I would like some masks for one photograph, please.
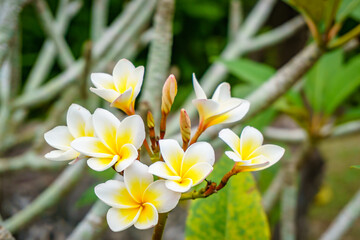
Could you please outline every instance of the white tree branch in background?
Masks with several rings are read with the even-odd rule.
[[[32,202],[22,210],[17,213],[3,223],[4,227],[13,233],[17,232],[19,230],[24,226],[29,223],[35,218],[42,214],[45,210],[50,208],[63,199],[66,195],[76,184],[81,178],[83,172],[86,168],[86,161],[80,161],[75,164],[67,167],[55,181],[42,193]]]
[[[43,45],[40,51],[36,61],[30,72],[30,73],[25,83],[25,91],[28,92],[34,90],[41,85],[44,80],[51,70],[57,53],[57,49],[54,43],[51,39],[47,39]],[[58,7],[57,14],[57,18],[54,24],[55,31],[63,36],[67,29],[71,19],[77,14],[81,7],[81,1],[73,1],[69,4],[67,0],[61,0]]]
[[[359,218],[360,214],[360,189],[351,200],[345,207],[331,224],[330,226],[320,238],[320,240],[337,240],[342,239],[342,238],[345,233],[352,225],[355,221],[355,220]]]
[[[252,51],[253,51],[276,44],[290,37],[306,24],[301,17],[295,17],[295,18],[272,30],[257,37],[241,38],[241,29],[239,30],[237,39],[229,43],[220,56],[221,59],[232,60]],[[201,79],[202,86],[205,92],[209,93],[222,81],[226,78],[228,72],[226,67],[222,64],[215,61],[205,73]],[[191,118],[195,115],[196,112],[191,100],[195,98],[193,92],[184,104],[184,107]],[[179,131],[177,123],[178,115],[173,116],[167,127],[168,134],[173,134]]]
[[[94,64],[96,64],[99,58],[106,53],[115,40],[116,39],[122,40],[123,38],[131,39],[139,30],[143,28],[150,19],[151,14],[153,11],[152,4],[153,6],[156,0],[132,0],[124,10],[123,14],[119,15],[119,16],[103,35],[101,39],[95,44],[93,52]],[[81,74],[85,65],[84,59],[81,58],[74,63],[71,67],[51,80],[46,84],[31,93],[26,93],[18,97],[13,103],[14,108],[34,106],[33,105],[45,102],[52,98],[69,84],[75,81]],[[129,31],[124,31],[125,26],[129,28]],[[142,14],[138,14],[140,9],[144,11]],[[136,21],[129,24],[134,17]]]
[[[143,90],[142,89],[141,101],[146,102],[152,111],[156,122],[160,120],[160,111],[156,111],[160,109],[161,99],[161,95],[163,85],[168,76],[171,61],[171,57],[173,41],[173,23],[175,0],[159,0],[154,17],[154,35],[150,45],[149,53],[147,63],[146,73]]]
[[[60,58],[60,63],[65,67],[69,67],[73,64],[74,60],[71,50],[66,41],[64,37],[60,32],[56,31],[56,26],[53,19],[50,8],[44,0],[35,0],[34,3],[44,31],[48,36],[54,43],[58,51]]]
[[[92,5],[91,26],[91,38],[94,44],[101,36],[106,28],[108,18],[109,0],[94,0]]]

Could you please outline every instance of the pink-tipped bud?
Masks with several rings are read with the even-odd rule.
[[[181,109],[180,116],[180,130],[183,142],[183,143],[187,145],[190,140],[191,136],[191,122],[189,117],[185,109]]]
[[[177,95],[177,82],[174,75],[172,73],[167,79],[164,84],[162,92],[162,101],[161,110],[163,114],[167,115],[170,111],[176,95]]]

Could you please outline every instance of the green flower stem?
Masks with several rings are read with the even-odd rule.
[[[152,238],[152,240],[161,240],[163,235],[164,230],[168,216],[169,212],[167,213],[160,213],[159,215],[159,219],[157,225],[155,226]]]

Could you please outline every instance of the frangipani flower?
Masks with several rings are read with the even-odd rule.
[[[96,88],[90,88],[90,90],[102,98],[111,103],[111,106],[118,108],[125,112],[126,114],[130,115],[134,114],[134,106],[135,100],[139,93],[143,82],[144,71],[144,67],[140,66],[136,68],[134,66],[131,62],[126,59],[121,59],[114,67],[112,75],[104,73],[95,73],[91,74],[91,79]]]
[[[67,126],[58,126],[49,131],[44,134],[45,141],[51,146],[57,149],[50,152],[45,155],[45,158],[56,161],[63,161],[75,159],[81,154],[75,150],[71,146],[71,142],[75,139],[80,137],[89,136],[94,136],[94,132],[92,124],[91,115],[89,111],[81,106],[76,104],[72,104],[69,108],[67,114]]]
[[[219,132],[219,137],[234,151],[226,151],[225,154],[231,159],[235,161],[239,170],[244,171],[256,171],[264,169],[269,167],[276,163],[283,155],[285,151],[283,148],[276,145],[268,144],[263,145],[263,137],[261,133],[256,129],[252,127],[248,126],[243,129],[240,138],[232,131],[229,129],[224,129]]]
[[[167,179],[165,183],[167,188],[176,192],[187,192],[191,187],[200,183],[210,174],[213,169],[212,165],[214,164],[215,156],[214,151],[211,145],[205,142],[198,142],[193,144],[187,149],[185,153],[178,143],[177,141],[169,139],[159,141],[160,149],[163,158],[165,162],[159,161],[153,164],[149,168],[149,172],[162,178]]]
[[[105,183],[97,185],[95,188],[95,193],[102,201],[111,206],[107,214],[107,221],[109,226],[112,231],[121,231],[126,229],[133,225],[139,229],[145,229],[150,228],[156,225],[158,221],[158,213],[163,213],[171,211],[177,204],[180,198],[181,194],[172,191],[166,188],[164,180],[153,181],[153,177],[148,171],[148,167],[136,160],[132,165],[125,169],[124,174],[124,181],[110,180]]]
[[[199,113],[200,119],[200,125],[205,129],[216,124],[236,122],[243,118],[248,111],[250,105],[248,101],[242,99],[236,98],[231,97],[230,89],[230,85],[227,83],[221,83],[216,89],[211,99],[207,99],[206,95],[197,80],[194,74],[193,77],[193,83],[196,96],[197,99],[194,99],[193,102]]]
[[[93,124],[96,137],[86,137],[78,138],[72,142],[71,146],[79,152],[87,156],[91,157],[87,162],[89,167],[97,171],[102,171],[114,165],[115,164],[116,171],[120,172],[133,163],[138,155],[138,150],[141,146],[145,138],[145,131],[144,124],[140,116],[136,115],[130,116],[126,118],[121,122],[110,112],[104,109],[96,109],[93,115]]]

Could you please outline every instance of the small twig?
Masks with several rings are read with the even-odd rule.
[[[324,232],[320,238],[320,240],[337,240],[342,239],[342,238],[345,233],[352,225],[355,221],[355,220],[359,218],[360,214],[360,189],[346,206],[345,206],[336,218],[330,225],[328,229]]]
[[[22,210],[4,222],[4,226],[11,232],[14,233],[21,229],[22,227],[31,222],[35,218],[42,214],[45,210],[53,206],[59,202],[75,185],[78,180],[80,180],[83,174],[82,173],[85,169],[86,165],[86,161],[80,161],[72,166],[68,166],[54,182],[30,204]]]
[[[7,130],[7,125],[10,112],[9,105],[10,91],[11,91],[10,87],[11,75],[10,77],[11,71],[11,67],[9,59],[6,59],[4,63],[0,68],[0,98],[1,102],[0,107],[0,142],[4,142],[5,137]]]

